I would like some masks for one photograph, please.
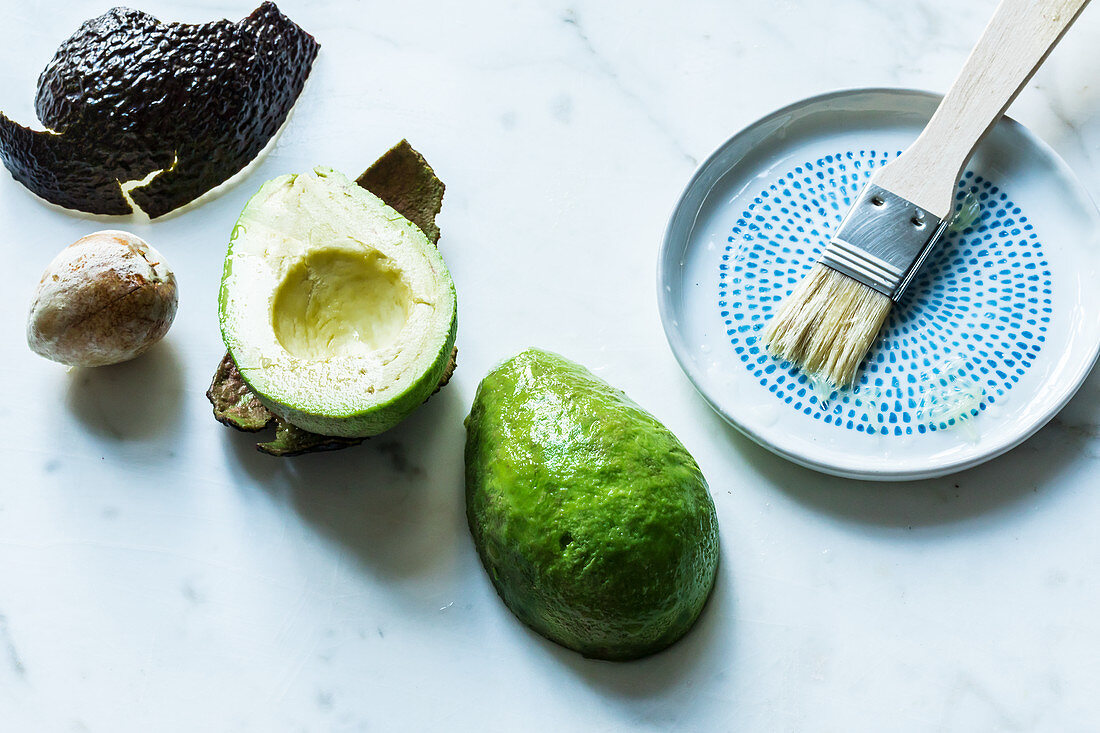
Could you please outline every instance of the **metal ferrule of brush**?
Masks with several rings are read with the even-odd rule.
[[[886,295],[897,302],[928,255],[947,227],[947,223],[901,196],[874,184],[869,184],[862,191],[826,248],[820,262]]]

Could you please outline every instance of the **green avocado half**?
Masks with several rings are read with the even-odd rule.
[[[268,410],[297,428],[321,435],[355,438],[380,434],[405,418],[438,387],[451,359],[457,328],[456,296],[452,279],[438,250],[418,227],[367,190],[333,169],[319,167],[306,173],[282,176],[265,183],[246,206],[234,228],[224,266],[219,302],[219,317],[223,339],[242,379]]]
[[[499,595],[518,618],[539,633],[586,656],[614,660],[632,659],[657,652],[683,636],[695,622],[713,587],[719,555],[718,524],[712,499],[698,465],[677,438],[658,420],[583,367],[551,352],[529,349],[491,371],[480,384],[467,422],[466,465],[467,517],[477,550]]]

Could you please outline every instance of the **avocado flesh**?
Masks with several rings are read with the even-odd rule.
[[[451,358],[457,325],[455,290],[442,258],[420,229],[369,192],[332,169],[317,168],[306,174],[282,176],[265,184],[244,209],[234,229],[225,266],[220,297],[220,318],[224,342],[243,379],[267,409],[299,429],[320,435],[354,438],[379,434],[404,419],[436,389]]]
[[[416,301],[399,267],[388,257],[376,251],[364,253],[336,248],[322,248],[307,254],[289,269],[277,291],[272,305],[273,325],[277,339],[288,352],[306,361],[323,361],[335,356],[370,358],[372,353],[390,347],[399,339]]]
[[[691,629],[713,587],[718,559],[718,525],[713,503],[700,469],[681,443],[657,420],[585,368],[555,354],[531,348],[491,371],[479,386],[469,417],[465,452],[467,516],[477,550],[499,595],[518,618],[537,632],[588,657],[622,660],[645,656],[667,647]]]

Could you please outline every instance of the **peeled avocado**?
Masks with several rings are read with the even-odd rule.
[[[297,428],[322,435],[352,438],[380,434],[405,418],[437,388],[451,357],[458,325],[454,285],[438,250],[415,225],[371,193],[334,170],[319,167],[308,173],[282,176],[264,184],[246,206],[234,229],[225,263],[219,302],[219,315],[223,338],[242,379],[267,409]]]
[[[718,523],[707,485],[696,462],[668,429],[624,395],[577,364],[553,353],[533,349],[522,352],[492,371],[481,381],[467,422],[466,465],[467,516],[476,547],[498,593],[517,617],[537,632],[588,657],[623,660],[655,653],[676,641],[692,627],[713,587],[718,559]]]

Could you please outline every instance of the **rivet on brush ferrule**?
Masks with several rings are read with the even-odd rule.
[[[904,292],[921,264],[945,231],[947,223],[902,197],[874,184],[869,184],[862,191],[826,248],[820,262],[886,295],[896,302]]]

